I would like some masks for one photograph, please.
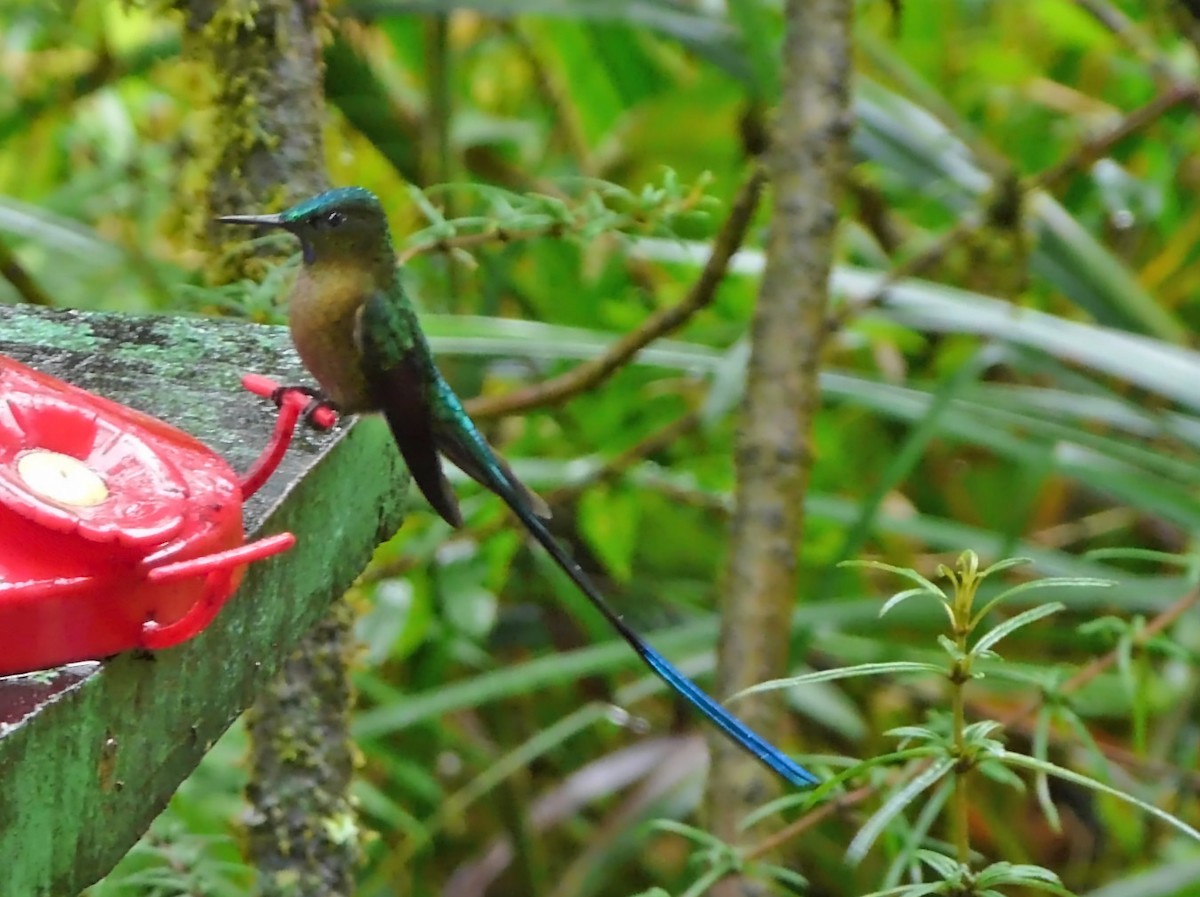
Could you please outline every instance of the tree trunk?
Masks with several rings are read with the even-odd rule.
[[[818,370],[827,313],[827,293],[837,217],[837,196],[845,173],[851,117],[849,106],[852,0],[787,0],[781,101],[766,161],[775,196],[765,266],[753,323],[744,412],[736,445],[737,492],[723,602],[723,625],[718,650],[717,694],[726,694],[786,673],[791,613],[797,594],[796,553],[803,534],[803,504],[811,461],[810,431],[819,400]],[[709,806],[713,833],[732,844],[739,839],[738,825],[743,816],[775,795],[778,785],[773,775],[727,740],[713,736]],[[764,735],[780,733],[778,695],[751,699],[738,703],[738,715]],[[713,891],[723,897],[759,893],[761,886],[739,876],[725,880]]]

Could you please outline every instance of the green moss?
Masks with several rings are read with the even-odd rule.
[[[212,132],[197,141],[202,153],[193,161],[201,176],[190,179],[184,206],[196,210],[190,224],[198,241],[213,249],[205,280],[216,285],[264,274],[263,258],[279,260],[287,254],[284,241],[245,243],[246,234],[213,223],[214,215],[249,210],[275,211],[325,187],[321,133],[323,122],[321,46],[328,36],[327,14],[322,3],[296,4],[282,0],[237,0],[210,6],[207,19],[188,30],[184,52],[202,67],[202,94],[197,103],[219,110],[211,122]]]

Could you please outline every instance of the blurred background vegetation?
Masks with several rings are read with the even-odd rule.
[[[971,692],[971,718],[1004,718],[1044,694],[1043,709],[1012,720],[1008,745],[1084,771],[1197,824],[1200,696],[1196,534],[1200,529],[1200,355],[1195,350],[1200,231],[1200,12],[1183,0],[863,0],[857,4],[854,165],[845,195],[834,284],[836,319],[825,362],[793,641],[794,671],[938,657],[941,611],[911,602],[879,620],[890,578],[837,562],[870,557],[932,575],[967,547],[989,561],[1020,554],[1034,563],[1007,576],[1103,576],[1115,587],[1028,593],[1027,607],[1054,597],[1068,608],[1005,642],[1004,655],[1025,681],[988,680]],[[564,371],[685,296],[769,128],[777,88],[782,5],[770,0],[474,0],[343,0],[330,10],[326,68],[328,170],[334,183],[365,185],[385,201],[441,364],[462,396],[495,395]],[[468,528],[456,537],[418,502],[404,530],[381,548],[353,597],[362,607],[357,736],[364,850],[359,893],[628,895],[656,885],[679,894],[698,878],[695,843],[650,821],[697,818],[707,761],[698,721],[663,697],[603,626],[571,623],[581,601],[519,537],[496,502],[464,487]],[[182,18],[166,8],[86,1],[5,3],[0,26],[0,300],[119,312],[206,312],[277,322],[286,271],[270,272],[262,287],[206,288],[197,166],[215,121],[204,75],[180,57]],[[603,384],[565,403],[490,423],[491,435],[530,484],[549,495],[575,551],[641,629],[698,676],[711,670],[716,598],[733,483],[731,456],[766,209],[711,305]],[[1062,819],[1054,828],[1033,794],[983,782],[970,812],[972,843],[985,857],[1054,868],[1073,891],[1103,897],[1200,894],[1200,848],[1175,831],[1092,792],[1062,785],[1046,795]],[[235,725],[95,897],[138,894],[245,894],[254,886],[237,846],[245,733]],[[938,680],[897,677],[788,688],[789,751],[825,756],[823,771],[894,749],[888,728],[921,721],[946,705]],[[848,866],[845,847],[888,786],[887,770],[853,782],[876,789],[860,803],[811,821],[783,850],[818,895],[862,895],[912,874],[914,842],[937,845],[947,832],[898,818],[861,862]],[[1069,675],[1116,648],[1103,669],[1064,690]],[[1127,546],[1159,554],[1088,554]]]

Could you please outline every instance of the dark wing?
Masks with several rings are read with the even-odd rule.
[[[363,308],[358,335],[365,374],[375,403],[383,413],[412,478],[429,503],[446,522],[456,528],[462,526],[462,518],[456,497],[442,469],[434,427],[434,417],[431,402],[436,386],[430,379],[427,366],[412,343],[406,347],[397,344],[393,321],[385,297],[379,296],[367,301]]]
[[[494,470],[488,470],[474,459],[467,448],[462,445],[446,427],[438,427],[437,444],[441,452],[462,471],[486,488],[494,492],[499,491]],[[506,461],[488,446],[490,457],[487,462],[498,470],[518,499],[524,504],[539,518],[546,521],[550,520],[552,515],[547,503],[518,479]]]

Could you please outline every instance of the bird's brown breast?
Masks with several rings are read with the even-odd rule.
[[[290,297],[289,326],[293,342],[302,361],[324,392],[343,411],[349,413],[370,410],[373,406],[361,362],[361,354],[356,337],[358,312],[371,293],[370,278],[355,267],[326,264],[303,268]]]

